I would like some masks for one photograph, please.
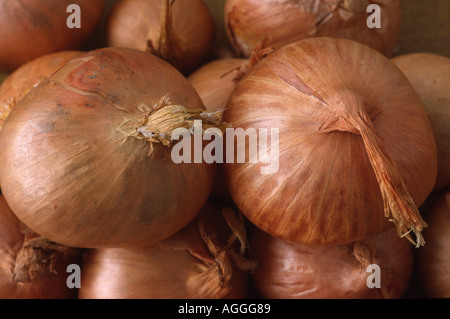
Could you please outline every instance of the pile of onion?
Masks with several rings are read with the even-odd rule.
[[[17,218],[8,206],[4,198],[0,195],[0,299],[68,299],[76,298],[78,291],[67,287],[67,279],[70,274],[67,271],[67,267],[72,264],[81,264],[81,251],[53,243],[35,233],[23,225]]]
[[[253,274],[253,281],[262,298],[277,299],[394,299],[401,298],[405,293],[408,287],[412,276],[414,256],[412,247],[408,242],[398,237],[394,228],[369,238],[348,244],[325,247],[317,247],[301,245],[287,242],[276,238],[256,228],[251,238],[249,249],[250,258],[259,264]]]
[[[433,298],[450,298],[450,256],[449,252],[450,240],[450,189],[440,193],[438,198],[431,208],[431,209],[424,213],[424,217],[429,225],[429,229],[424,230],[424,235],[427,239],[426,246],[417,251],[416,257],[417,263],[417,276],[420,286],[423,290],[426,297]]]
[[[242,215],[238,215],[230,208],[225,208],[221,210],[208,202],[194,221],[171,237],[162,241],[146,247],[124,249],[118,248],[92,249],[85,256],[83,266],[83,274],[79,297],[83,299],[219,299],[227,298],[237,299],[246,298],[249,277],[247,271],[254,270],[255,264],[245,258],[247,243],[245,221]]]
[[[107,0],[80,0],[76,1],[70,0],[48,0],[44,1],[26,0],[0,0],[0,42],[2,46],[0,53],[0,71],[7,72],[12,72],[24,63],[31,61],[43,55],[64,50],[79,50],[90,40],[100,22]],[[67,22],[71,20],[71,4],[79,5],[81,28],[69,28]]]
[[[83,51],[59,51],[57,52],[44,55],[22,65],[6,78],[4,82],[0,85],[0,130],[4,122],[4,121],[16,103],[35,85],[36,85],[46,77],[55,72],[73,58],[84,53]]]
[[[203,129],[210,127],[221,128],[223,124],[219,113],[210,114],[204,108],[201,99],[184,76],[171,65],[150,53],[124,48],[105,48],[89,52],[74,59],[33,88],[17,103],[7,118],[0,133],[0,181],[3,194],[14,212],[23,223],[46,238],[67,246],[85,248],[139,246],[148,245],[171,236],[193,220],[205,203],[210,193],[216,166],[205,162],[195,163],[192,155],[190,163],[176,163],[172,157],[172,134],[177,128],[192,132],[195,119],[202,120]]]
[[[215,34],[215,27],[213,17],[207,6],[200,0],[119,0],[112,9],[109,15],[107,25],[107,42],[109,46],[124,47],[150,52],[162,58],[170,63],[186,75],[204,63],[210,54],[214,44]]]
[[[230,194],[237,206],[248,219],[259,228],[280,239],[306,245],[334,245],[352,242],[376,235],[396,225],[399,234],[419,246],[425,244],[421,232],[426,225],[417,209],[427,198],[434,186],[437,172],[437,152],[433,132],[425,109],[413,87],[398,68],[385,56],[367,46],[352,40],[333,38],[309,38],[280,48],[256,64],[239,83],[231,96],[223,118],[235,128],[259,132],[264,128],[268,134],[260,134],[258,142],[264,137],[267,142],[266,156],[278,164],[278,169],[270,174],[262,174],[268,158],[261,161],[261,153],[253,164],[249,159],[249,147],[247,142],[245,163],[237,163],[236,154],[233,163],[225,162],[224,169]],[[279,132],[279,143],[269,141],[274,130]],[[226,145],[227,151],[231,148],[237,149],[236,145]]]
[[[303,39],[313,37],[335,37],[356,40],[369,46],[388,56],[392,55],[399,39],[401,24],[401,0],[317,0],[313,1],[305,0],[288,1],[282,0],[227,0],[225,4],[225,20],[228,37],[236,53],[240,56],[249,56],[253,48],[264,36],[268,35],[272,36],[273,45],[277,49],[285,45]],[[369,17],[368,8],[372,4],[379,5],[381,28],[369,28],[367,22]]]
[[[395,57],[391,60],[401,69],[413,86],[421,99],[424,105],[431,122],[438,150],[438,173],[434,190],[439,191],[450,186],[450,81],[450,58],[441,55],[429,53],[412,53]]]

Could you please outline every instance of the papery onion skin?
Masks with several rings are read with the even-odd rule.
[[[428,237],[426,246],[417,251],[416,257],[417,265],[417,277],[421,288],[426,297],[431,298],[450,298],[450,256],[449,252],[450,240],[450,190],[441,192],[434,204],[428,211],[423,214],[430,227],[424,231],[424,235]]]
[[[246,297],[249,278],[248,274],[232,265],[227,265],[214,256],[205,243],[199,230],[199,222],[201,218],[215,235],[215,240],[219,241],[222,248],[226,246],[227,239],[231,233],[223,218],[217,208],[208,203],[202,210],[196,219],[183,229],[164,241],[145,247],[134,249],[107,248],[90,250],[85,256],[83,267],[83,275],[81,288],[79,294],[80,299],[241,299]],[[223,281],[221,270],[231,277]],[[234,252],[238,253],[238,249],[233,248]],[[229,258],[228,254],[225,250],[225,255]]]
[[[14,212],[26,225],[46,238],[67,246],[87,248],[106,247],[143,246],[170,236],[186,225],[197,215],[210,193],[215,167],[205,163],[186,163],[176,164],[171,157],[171,149],[161,144],[154,144],[132,136],[147,116],[142,108],[156,106],[168,93],[171,104],[181,105],[186,109],[204,109],[201,99],[183,75],[172,66],[151,54],[124,48],[106,48],[93,51],[71,61],[47,80],[41,83],[20,100],[8,117],[0,134],[0,177],[3,194]]]
[[[422,52],[424,53],[416,53],[406,54],[394,57],[392,61],[401,69],[413,86],[421,99],[429,116],[435,137],[438,150],[438,172],[434,191],[440,191],[447,187],[450,187],[450,84],[449,80],[450,76],[450,58],[436,54]]]
[[[86,53],[83,51],[60,51],[44,55],[22,65],[9,75],[0,86],[0,130],[7,115],[17,102],[35,85],[43,78],[50,75],[56,71],[69,61],[79,55]]]
[[[168,56],[164,58],[183,73],[188,74],[203,64],[207,59],[213,48],[215,36],[215,24],[211,13],[202,0],[177,1],[171,1],[173,7],[172,16],[172,23],[175,39],[168,39],[177,43],[181,48],[180,54],[172,58]],[[150,43],[153,47],[157,46],[162,36],[161,25],[161,7],[166,0],[120,0],[115,4],[108,17],[107,28],[107,42],[109,46],[126,47],[151,52]],[[168,51],[169,56],[177,53]]]
[[[407,289],[412,276],[414,256],[413,249],[409,243],[399,238],[395,230],[391,229],[375,236],[358,242],[328,247],[316,247],[300,245],[286,242],[276,238],[256,228],[252,236],[249,247],[250,257],[260,264],[253,274],[253,281],[258,291],[263,298],[274,299],[397,299],[402,297]],[[381,287],[368,288],[368,282],[373,285],[376,279],[368,277],[376,273],[372,270],[367,271],[368,265],[378,265],[380,269],[379,276]]]
[[[244,67],[248,60],[243,58],[227,58],[212,61],[202,66],[188,76],[188,79],[201,97],[206,109],[211,111],[224,110],[231,94],[241,76],[241,72],[240,68]]]
[[[24,235],[21,230],[21,223],[10,209],[2,195],[0,197],[0,299],[73,299],[77,297],[78,290],[68,288],[66,280],[70,273],[66,272],[67,266],[74,263],[80,264],[81,260],[81,254],[67,255],[60,253],[53,254],[53,266],[55,273],[51,273],[48,269],[45,273],[39,275],[28,282],[19,282],[14,279],[15,276],[14,269],[18,252],[21,250],[24,242]],[[43,263],[46,266],[50,260]]]
[[[272,37],[272,43],[277,48],[302,39],[312,37],[336,37],[359,41],[377,50],[387,56],[391,56],[394,52],[400,35],[401,21],[401,0],[388,0],[364,1],[367,5],[362,12],[354,12],[350,9],[344,8],[342,0],[289,1],[281,0],[227,0],[225,4],[225,20],[228,37],[238,56],[249,56],[252,49],[261,38],[269,33]],[[369,4],[379,5],[381,10],[381,28],[369,28],[367,24],[368,13],[366,13],[366,9]]]
[[[93,1],[87,0],[48,0],[44,1],[24,0],[1,0],[0,5],[0,42],[2,46],[0,53],[0,70],[4,72],[12,72],[21,65],[46,54],[66,50],[80,50],[93,35],[95,30],[99,23],[107,0],[97,0]],[[81,28],[68,28],[67,21],[71,13],[66,12],[70,4],[79,5],[80,9]]]
[[[423,203],[434,186],[437,170],[437,153],[433,133],[425,109],[413,88],[406,78],[390,60],[371,48],[351,40],[332,38],[309,38],[281,48],[255,65],[240,82],[230,98],[224,119],[236,128],[249,129],[279,129],[279,169],[272,174],[261,175],[261,168],[268,165],[261,162],[250,163],[247,155],[245,163],[225,163],[224,169],[229,191],[235,203],[251,222],[268,233],[281,239],[306,245],[333,245],[357,241],[377,234],[393,226],[386,217],[379,185],[364,142],[359,133],[346,122],[346,113],[339,115],[341,107],[353,113],[352,108],[362,108],[356,112],[366,113],[374,127],[374,132],[384,144],[387,153],[398,168],[399,173],[417,207]],[[267,153],[276,152],[270,149],[269,140]]]

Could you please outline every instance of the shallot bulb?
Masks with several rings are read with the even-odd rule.
[[[171,65],[149,53],[127,48],[105,48],[89,52],[74,59],[31,90],[18,102],[7,118],[0,133],[0,181],[3,194],[14,212],[23,223],[46,238],[67,246],[89,248],[105,247],[144,246],[171,236],[195,218],[209,196],[215,171],[214,163],[195,163],[193,159],[179,163],[172,153],[172,147],[177,141],[171,139],[175,130],[182,129],[191,134],[195,120],[202,120],[203,129],[210,127],[221,128],[221,113],[210,114],[205,110],[201,99],[184,76]]]
[[[248,135],[257,143],[259,151],[255,152],[255,145],[241,144],[242,154],[238,154],[238,142],[227,144],[227,153],[236,150],[232,159],[225,162],[224,169],[230,194],[237,206],[252,223],[272,235],[284,240],[306,245],[334,245],[357,241],[374,235],[396,226],[400,235],[404,236],[417,245],[425,244],[421,232],[426,225],[417,209],[426,199],[434,187],[437,171],[437,149],[429,119],[421,100],[403,73],[387,58],[372,48],[352,40],[333,38],[311,38],[299,41],[277,50],[256,64],[237,85],[230,98],[223,119]]]
[[[0,196],[0,299],[72,299],[77,297],[77,290],[67,285],[67,279],[70,274],[67,271],[67,267],[72,264],[81,265],[81,251],[53,243],[28,229],[21,223],[10,209],[3,196]]]
[[[431,122],[438,150],[438,172],[434,191],[440,191],[450,186],[450,80],[450,58],[441,55],[430,53],[413,53],[398,56],[392,59],[392,60],[402,71],[411,83],[421,99],[424,105]]]
[[[59,51],[57,52],[44,55],[22,65],[7,77],[4,82],[0,85],[0,130],[4,122],[4,121],[14,106],[32,87],[36,85],[46,77],[50,75],[66,64],[69,61],[79,55],[86,53],[82,51]]]
[[[414,256],[413,249],[409,243],[398,237],[395,230],[391,229],[372,237],[357,242],[327,247],[313,247],[290,243],[276,238],[256,228],[252,236],[249,249],[251,258],[260,265],[253,273],[253,280],[258,291],[263,298],[278,299],[400,299],[405,293],[408,287],[412,276]]]
[[[450,190],[446,190],[440,194],[430,209],[424,213],[424,217],[429,225],[429,229],[424,230],[424,236],[428,237],[426,246],[417,251],[417,277],[421,287],[425,295],[430,298],[450,298],[450,256],[449,252],[450,240]]]
[[[200,0],[119,0],[114,6],[109,15],[107,25],[107,42],[109,46],[127,47],[152,53],[171,63],[183,73],[188,74],[205,62],[212,50],[214,44],[215,28],[213,17],[207,6]]]
[[[313,37],[337,37],[358,41],[375,49],[387,56],[392,55],[399,39],[401,24],[401,0],[275,0],[227,0],[225,4],[225,20],[228,37],[236,53],[240,56],[249,56],[256,43],[269,34],[272,38],[273,44],[277,49],[285,45],[303,39]],[[372,12],[375,16],[369,16]]]
[[[43,1],[29,0],[0,0],[0,42],[2,46],[0,52],[0,71],[11,72],[23,64],[33,60],[43,55],[66,50],[81,50],[93,36],[96,29],[99,24],[106,4],[106,0],[47,0]]]
[[[79,298],[86,299],[143,299],[147,298],[156,299],[199,299],[245,298],[249,279],[247,271],[254,269],[254,263],[245,259],[247,242],[243,215],[238,216],[229,208],[224,208],[222,217],[218,208],[208,203],[202,210],[194,221],[171,237],[160,242],[146,247],[132,249],[111,248],[90,250],[85,256],[83,267],[83,275]]]

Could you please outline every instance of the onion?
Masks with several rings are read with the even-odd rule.
[[[71,61],[24,96],[11,112],[0,133],[0,179],[2,192],[11,208],[23,223],[46,238],[66,246],[87,248],[108,247],[143,246],[169,237],[193,220],[209,197],[215,169],[214,163],[175,163],[171,156],[172,134],[175,129],[192,129],[195,119],[203,120],[203,129],[213,126],[221,128],[221,114],[206,112],[198,95],[184,76],[166,62],[148,53],[126,48],[104,48],[87,53]]]
[[[411,246],[405,241],[399,238],[393,228],[375,236],[353,243],[328,247],[312,247],[286,242],[276,238],[256,228],[251,238],[249,251],[252,259],[259,263],[253,274],[253,281],[262,298],[277,299],[395,299],[400,298],[405,294],[412,276],[414,256]],[[374,287],[378,282],[380,286]]]
[[[450,189],[439,194],[438,198],[431,208],[423,214],[429,225],[429,229],[424,230],[424,235],[427,236],[427,243],[425,247],[417,251],[416,257],[417,263],[417,277],[423,292],[428,298],[450,298],[450,257],[449,253],[450,237]]]
[[[107,42],[109,46],[127,47],[150,52],[168,61],[185,74],[190,73],[206,61],[214,45],[215,29],[214,21],[211,13],[202,0],[192,0],[188,1],[180,0],[119,0],[115,5],[109,15],[107,25]]]
[[[0,87],[0,130],[4,122],[4,121],[16,103],[35,85],[45,77],[50,75],[56,71],[73,58],[84,53],[83,51],[58,51],[58,52],[47,54],[39,57],[32,61],[26,63],[22,65],[6,78]]]
[[[298,0],[294,1],[278,0],[227,0],[225,4],[225,20],[228,37],[236,52],[240,56],[249,56],[252,49],[263,36],[270,34],[275,48],[279,48],[287,44],[309,37],[339,37],[359,41],[375,49],[388,56],[392,55],[399,39],[401,23],[401,0],[313,0]],[[369,4],[375,4],[381,6],[380,18],[381,28],[368,28],[367,21],[370,13],[366,13]]]
[[[261,61],[241,80],[231,96],[224,117],[225,121],[249,134],[253,128],[261,146],[261,140],[267,142],[267,150],[263,149],[262,154],[249,154],[251,148],[246,144],[245,163],[237,163],[236,156],[225,163],[224,169],[230,194],[237,206],[250,221],[263,230],[280,239],[306,245],[334,245],[357,241],[377,234],[395,225],[399,233],[420,247],[424,242],[421,232],[426,225],[417,209],[426,199],[434,186],[437,170],[437,151],[431,126],[424,107],[410,83],[400,71],[389,59],[369,47],[352,40],[332,38],[309,38],[286,46],[274,52]],[[228,157],[229,150],[237,149],[236,143],[226,144]],[[261,133],[262,128],[266,130],[267,136]]]
[[[247,292],[248,274],[238,268],[244,265],[250,270],[254,268],[253,263],[244,258],[246,244],[246,237],[244,220],[241,215],[237,216],[231,208],[224,208],[223,212],[227,222],[222,217],[218,208],[208,202],[194,221],[171,237],[163,241],[146,247],[135,249],[108,248],[90,250],[85,256],[82,281],[79,295],[81,299],[197,299],[244,298]]]
[[[77,290],[68,288],[66,281],[69,275],[66,271],[69,264],[81,264],[81,252],[72,248],[60,246],[47,240],[23,226],[8,206],[4,198],[0,195],[0,299],[72,299],[77,297]]]
[[[449,80],[450,76],[450,58],[440,55],[429,53],[413,53],[395,57],[391,60],[401,69],[413,86],[421,99],[429,116],[435,137],[438,150],[438,173],[434,190],[439,191],[450,186],[450,84]]]
[[[66,50],[77,50],[82,48],[93,35],[100,21],[107,0],[80,0],[76,1],[70,0],[48,0],[44,1],[26,0],[0,0],[0,41],[2,45],[0,52],[0,71],[11,72],[23,64],[46,54]],[[80,8],[81,28],[68,28],[67,21],[70,17],[71,13],[67,11],[70,4],[77,4]]]

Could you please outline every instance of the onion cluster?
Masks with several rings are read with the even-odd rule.
[[[38,2],[0,0],[0,72],[9,72],[0,87],[0,298],[157,299],[242,299],[256,297],[270,299],[395,299],[405,297],[416,281],[424,297],[449,298],[448,256],[450,203],[450,94],[450,58],[425,52],[394,56],[400,33],[401,0],[119,0]],[[81,28],[68,28],[70,8],[81,8]],[[73,289],[69,277],[82,284]],[[81,273],[69,276],[75,265]]]

